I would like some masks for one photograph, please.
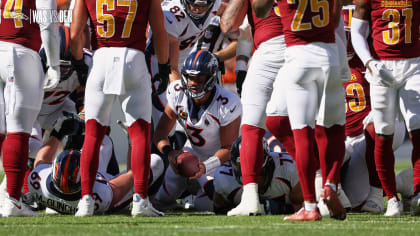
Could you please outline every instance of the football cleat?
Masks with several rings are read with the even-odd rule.
[[[1,212],[1,216],[4,217],[16,217],[35,216],[39,216],[39,214],[33,211],[26,206],[22,202],[15,199],[11,197],[7,194],[4,199],[3,202]]]
[[[316,207],[316,208],[309,212],[302,208],[298,211],[293,214],[293,215],[287,216],[283,219],[286,221],[315,221],[323,219],[319,211],[318,207]]]
[[[244,186],[240,204],[236,207],[231,210],[227,213],[227,216],[252,216],[261,215],[265,213],[264,208],[262,204],[260,204],[258,192],[258,184],[254,183],[250,183]]]
[[[78,207],[78,209],[76,213],[75,214],[76,217],[80,217],[91,216],[94,214],[95,203],[91,195],[87,194],[82,197],[83,198],[79,201],[77,209]]]
[[[410,213],[413,216],[420,216],[420,194],[417,194],[416,196],[412,198],[411,202]]]
[[[377,188],[372,186],[370,187],[370,191],[367,199],[364,205],[362,206],[361,211],[366,212],[368,212],[378,214],[384,211],[384,204],[383,195],[383,191],[381,188]]]
[[[401,202],[395,197],[394,197],[389,200],[388,199],[387,209],[384,215],[387,216],[398,216],[403,214],[403,206]]]
[[[332,189],[329,185],[325,185],[320,197],[325,203],[327,206],[329,210],[330,214],[331,217],[340,220],[344,220],[346,217],[346,212],[342,205],[341,204],[336,192],[332,190]]]
[[[144,199],[139,194],[135,193],[133,196],[133,202],[131,214],[134,217],[138,216],[155,217],[164,216],[164,213],[161,212],[155,209],[150,201],[148,197]]]

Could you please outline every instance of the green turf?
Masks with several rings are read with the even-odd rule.
[[[297,236],[334,235],[349,235],[356,236],[367,235],[382,236],[389,235],[393,236],[406,235],[412,236],[420,233],[420,217],[412,217],[406,214],[405,216],[388,218],[382,215],[358,214],[349,214],[345,221],[341,221],[325,218],[320,222],[283,222],[283,215],[273,216],[243,217],[235,217],[217,216],[207,213],[174,213],[158,218],[133,218],[127,215],[118,215],[98,216],[83,218],[77,218],[73,216],[48,216],[44,214],[40,217],[28,218],[0,218],[0,235],[40,235],[44,236],[51,235],[138,235],[195,235],[200,236],[211,235],[215,236],[224,235],[232,236],[259,235],[290,235]],[[410,162],[397,160],[396,165],[396,173],[411,166]]]

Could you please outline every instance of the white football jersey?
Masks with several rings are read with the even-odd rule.
[[[50,208],[64,214],[74,214],[77,210],[77,206],[80,199],[80,194],[70,195],[65,195],[57,191],[53,186],[51,174],[52,170],[52,166],[49,164],[40,164],[29,174],[28,183],[29,190],[35,198],[36,202],[41,203]],[[114,177],[110,175],[98,172],[96,178],[93,188],[93,192],[92,196],[95,201],[95,207],[94,214],[102,214],[108,210],[112,201],[113,193],[111,188],[107,182]]]
[[[286,153],[277,153],[273,152],[269,154],[273,157],[275,168],[274,173],[270,184],[265,193],[260,196],[270,199],[274,199],[285,196],[286,203],[290,203],[289,195],[290,191],[299,181],[295,164],[291,156]],[[219,194],[227,201],[232,202],[235,204],[240,204],[242,193],[242,184],[239,183],[235,175],[231,162],[227,162],[217,169],[214,176],[214,190]]]
[[[184,6],[180,0],[166,0],[161,3],[163,12],[165,19],[164,19],[166,31],[171,35],[179,39],[179,51],[178,70],[181,71],[184,62],[190,53],[192,48],[195,43],[205,31],[218,9],[220,5],[220,0],[216,0],[206,19],[197,24],[193,21],[185,11]],[[151,29],[149,32],[149,38],[150,40],[152,34]],[[149,40],[148,47],[150,46],[151,41]],[[155,74],[154,70],[151,74]],[[157,68],[157,64],[156,67],[151,68]]]
[[[52,128],[51,126],[58,118],[62,116],[62,112],[65,111],[75,113],[76,111],[75,105],[73,101],[68,97],[76,88],[80,86],[77,75],[76,71],[74,71],[71,76],[67,79],[59,83],[56,88],[44,90],[44,97],[40,112],[37,119],[41,125],[42,128],[48,130]],[[92,54],[88,51],[84,50],[84,59],[86,64],[91,68],[92,62]]]
[[[216,84],[213,94],[206,103],[201,108],[193,106],[193,102],[191,98],[187,96],[182,87],[181,81],[174,81],[169,86],[167,92],[168,103],[170,107],[177,115],[178,124],[183,127],[188,137],[188,140],[185,147],[192,149],[191,151],[203,161],[209,157],[213,156],[215,152],[221,148],[219,127],[226,126],[242,115],[242,109],[240,99],[236,94]]]

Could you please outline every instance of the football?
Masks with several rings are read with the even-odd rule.
[[[177,162],[179,173],[182,176],[187,177],[191,177],[195,175],[199,170],[199,158],[193,154],[189,152],[182,152],[177,158]]]

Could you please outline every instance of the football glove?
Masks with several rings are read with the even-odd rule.
[[[372,76],[373,81],[379,84],[387,87],[391,87],[393,86],[395,81],[393,76],[392,74],[392,70],[387,69],[385,65],[380,61],[375,60],[371,60],[367,62],[367,67],[370,72]]]
[[[159,64],[158,63],[159,73],[154,76],[152,80],[152,83],[159,81],[159,85],[156,92],[158,95],[164,93],[166,90],[169,83],[169,74],[171,73],[171,69],[169,61],[165,64]]]
[[[86,65],[83,58],[79,60],[76,60],[76,59],[72,57],[72,62],[71,60],[72,65],[76,71],[78,78],[78,80],[81,86],[85,86],[86,84],[89,69],[88,65]]]
[[[58,119],[55,123],[51,132],[51,136],[53,136],[60,140],[61,140],[67,135],[75,135],[79,133],[79,130],[83,129],[84,125],[84,120],[81,119],[78,115],[64,111],[63,112],[63,116]]]
[[[216,55],[218,54],[213,54],[217,60],[218,61],[219,69],[220,70],[222,75],[226,74],[225,73],[225,66],[223,61],[221,61],[220,56]]]
[[[60,67],[59,65],[57,66],[50,66],[48,69],[44,79],[44,83],[43,86],[44,90],[56,88],[60,81]]]
[[[237,71],[236,72],[236,82],[237,92],[240,97],[241,95],[241,94],[243,83],[247,74],[247,71],[241,70]]]

